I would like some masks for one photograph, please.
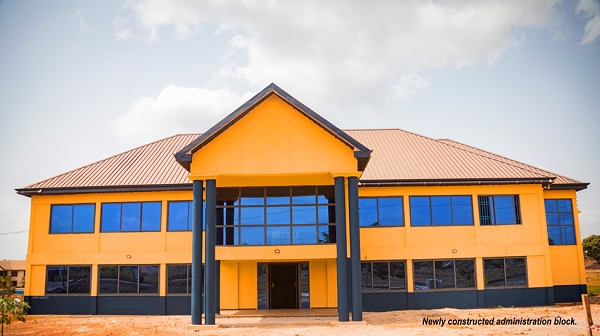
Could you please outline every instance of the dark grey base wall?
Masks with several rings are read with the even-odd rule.
[[[556,303],[575,302],[581,302],[581,294],[587,294],[587,285],[563,285],[561,286],[553,286],[555,301]]]
[[[363,310],[372,312],[391,311],[389,310],[455,308],[463,309],[474,308],[494,308],[500,306],[507,307],[516,306],[514,307],[555,305],[555,294],[556,288],[497,288],[499,289],[442,291],[429,291],[409,293],[401,292],[363,293]]]
[[[191,296],[81,296],[52,296],[34,297],[27,296],[24,300],[29,303],[31,307],[30,314],[79,315],[186,315],[191,315]]]

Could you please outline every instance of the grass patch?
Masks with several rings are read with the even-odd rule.
[[[600,295],[600,286],[592,286],[588,285],[587,287],[587,291],[589,296],[593,296]]]

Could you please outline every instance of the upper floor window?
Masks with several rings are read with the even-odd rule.
[[[99,294],[153,294],[158,295],[159,291],[159,265],[99,265]]]
[[[475,260],[471,259],[462,260],[440,260],[418,261],[413,261],[413,275],[415,290],[437,290],[444,289],[471,288],[475,287]]]
[[[473,225],[472,203],[471,196],[410,196],[410,214],[411,226],[438,226],[461,225]]]
[[[406,290],[406,278],[405,261],[376,261],[374,262],[361,262],[361,286],[363,291],[378,291],[382,290],[386,291],[391,290]]]
[[[404,226],[403,211],[403,197],[361,197],[359,200],[359,220],[360,226],[367,227],[392,226]]]
[[[93,233],[94,229],[95,204],[73,204],[69,205],[51,205],[50,228],[50,233]]]
[[[523,286],[527,286],[527,275],[526,258],[499,258],[495,259],[484,259],[484,283],[485,287]]]
[[[521,219],[521,215],[519,201],[519,195],[496,195],[494,196],[478,196],[480,216],[480,225],[487,225],[518,224],[522,224]]]
[[[46,289],[46,294],[90,294],[90,284],[91,266],[47,266]]]
[[[576,244],[574,225],[574,218],[573,214],[572,203],[570,199],[548,199],[544,200],[545,206],[549,245],[572,245]]]
[[[101,232],[128,232],[151,231],[160,231],[161,215],[161,202],[132,202],[130,203],[103,203],[101,217]]]

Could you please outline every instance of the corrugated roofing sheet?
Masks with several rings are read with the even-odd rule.
[[[362,129],[344,131],[372,150],[371,158],[362,176],[360,181],[404,181],[474,179],[543,179],[556,177],[555,184],[581,184],[582,182],[488,152],[447,139],[434,139],[398,129]],[[64,188],[178,185],[191,184],[187,177],[189,173],[176,161],[173,154],[184,148],[201,135],[199,134],[184,134],[170,137],[145,145],[30,185],[21,189]]]

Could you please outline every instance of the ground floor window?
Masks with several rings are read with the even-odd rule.
[[[471,288],[475,288],[475,259],[465,259],[463,260],[435,260],[413,261],[413,275],[415,291],[422,290],[437,290],[444,289]]]
[[[99,294],[153,294],[158,295],[159,291],[159,265],[99,265]]]
[[[172,265],[167,265],[167,294],[191,294],[192,288],[192,264],[174,264]],[[204,286],[202,285],[202,294],[204,294]],[[204,273],[204,264],[202,264],[203,275]],[[204,283],[202,278],[202,284]]]
[[[484,281],[485,287],[523,286],[527,286],[527,273],[526,260],[525,256],[520,258],[504,258],[484,259]]]
[[[373,291],[406,290],[406,282],[405,261],[374,261],[372,262],[365,262],[361,263],[361,286],[363,291]]]
[[[91,266],[47,266],[46,289],[46,294],[90,294],[90,282]]]

